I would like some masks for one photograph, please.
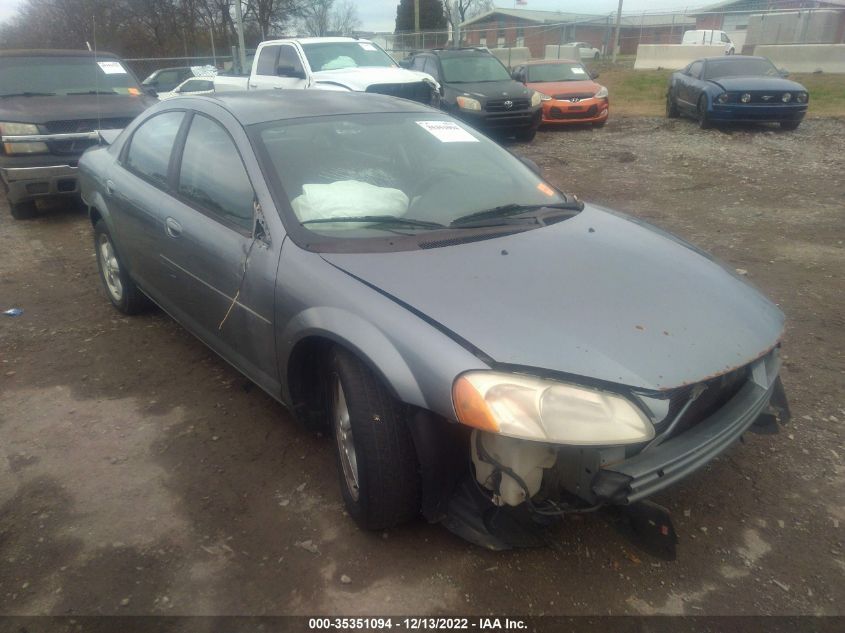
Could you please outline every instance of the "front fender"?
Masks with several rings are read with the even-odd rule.
[[[286,342],[282,351],[283,396],[286,403],[291,400],[287,373],[291,355],[297,344],[309,337],[318,337],[333,341],[353,352],[377,373],[400,401],[427,409],[429,405],[407,363],[391,341],[370,322],[345,309],[329,306],[320,306],[305,309],[293,317],[282,332],[279,340]]]

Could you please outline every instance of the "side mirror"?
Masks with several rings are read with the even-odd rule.
[[[152,87],[148,86],[143,89],[145,93],[146,94],[151,97],[156,98],[158,97],[158,92]]]
[[[600,75],[600,73],[596,71],[591,71],[589,74],[590,78],[593,79],[597,79]]]
[[[789,72],[788,70],[784,68],[780,68],[778,71],[780,76],[785,78],[789,76]]]
[[[405,59],[401,60],[398,62],[400,67],[407,69],[410,69],[412,65],[412,61],[409,57]]]
[[[517,71],[512,74],[512,78],[516,81],[520,82],[521,83],[526,83],[526,76],[524,72],[522,71]]]
[[[439,91],[441,97],[444,97],[445,95],[445,88],[443,84],[440,84]]]
[[[284,77],[301,79],[305,79],[305,74],[303,70],[296,69],[292,66],[287,66],[279,65],[276,70],[276,75],[280,77]]]

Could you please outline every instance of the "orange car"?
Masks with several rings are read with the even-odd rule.
[[[600,128],[607,122],[609,109],[609,101],[607,88],[593,81],[599,74],[589,72],[580,62],[569,60],[540,60],[525,63],[514,68],[513,78],[542,94],[542,124],[592,124]]]

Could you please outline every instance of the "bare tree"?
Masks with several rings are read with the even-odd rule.
[[[458,34],[462,23],[471,18],[494,9],[493,0],[444,0],[444,12],[448,22],[452,29],[453,34]]]
[[[302,22],[302,27],[307,34],[313,36],[324,36],[328,35],[332,27],[332,11],[335,0],[312,0],[304,11]]]
[[[333,9],[331,16],[331,30],[335,33],[343,35],[348,35],[361,27],[361,21],[359,17],[356,5],[350,0],[345,0]]]

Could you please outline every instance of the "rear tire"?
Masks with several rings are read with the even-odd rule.
[[[793,131],[797,129],[802,121],[786,121],[779,124],[781,129],[789,131]]]
[[[679,110],[670,91],[667,93],[666,104],[666,118],[679,118],[680,114]]]
[[[707,115],[707,105],[706,96],[702,95],[698,103],[697,114],[698,112],[698,119],[697,117],[699,128],[705,130],[711,128],[711,123]]]
[[[131,315],[141,312],[149,306],[149,300],[137,287],[130,277],[125,265],[118,256],[105,222],[101,219],[96,222],[94,229],[94,235],[95,253],[98,265],[99,273],[108,297],[114,307],[124,314]]]
[[[530,129],[520,130],[515,133],[515,137],[517,141],[524,142],[529,142],[533,141],[536,136],[537,128],[528,128]]]
[[[379,530],[396,526],[412,519],[419,514],[421,506],[420,479],[416,453],[406,419],[406,407],[392,396],[376,375],[356,357],[342,348],[334,348],[329,355],[326,383],[332,433],[335,439],[335,450],[342,494],[348,512],[363,529]]]
[[[37,214],[37,207],[34,200],[26,200],[21,202],[15,203],[8,201],[10,212],[12,217],[17,220],[24,220],[34,218]]]

